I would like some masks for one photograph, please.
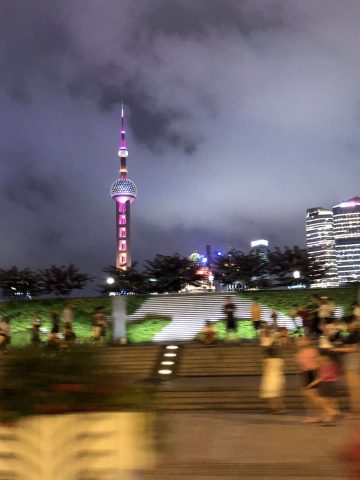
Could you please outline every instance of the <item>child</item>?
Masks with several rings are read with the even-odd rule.
[[[283,393],[285,384],[284,367],[284,361],[280,356],[277,349],[272,346],[266,349],[266,358],[264,359],[263,372],[260,388],[260,397],[268,400],[272,412],[280,414],[285,412],[285,408],[283,398]]]

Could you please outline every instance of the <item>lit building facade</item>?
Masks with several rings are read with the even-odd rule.
[[[112,184],[110,192],[111,198],[116,201],[116,267],[120,269],[128,269],[131,265],[130,220],[130,205],[135,199],[137,195],[137,187],[131,180],[127,178],[127,162],[128,152],[126,147],[125,134],[124,110],[122,105],[121,118],[121,140],[118,154],[120,162],[119,178]]]
[[[315,273],[314,277],[311,283],[311,287],[334,287],[338,286],[338,275],[334,231],[334,217],[332,211],[322,208],[312,208],[307,210],[306,215],[306,234],[308,255],[310,260],[316,261],[320,268],[318,274]],[[323,267],[323,272],[320,271]]]
[[[339,282],[341,284],[360,281],[360,197],[356,197],[341,203],[333,207],[335,245]]]
[[[259,256],[262,260],[266,262],[268,261],[269,251],[269,243],[267,240],[263,239],[258,239],[260,240],[255,240],[250,242],[251,249],[251,253]]]

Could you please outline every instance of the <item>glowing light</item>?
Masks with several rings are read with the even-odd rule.
[[[172,350],[180,348],[176,345],[169,345],[165,347],[167,348],[165,349],[170,349]]]
[[[210,269],[206,267],[203,267],[199,269],[196,271],[197,276],[198,275],[204,276],[203,275],[209,276],[211,275],[211,271]]]
[[[221,251],[217,251],[217,256],[222,256],[222,252]]]
[[[202,261],[203,264],[206,264],[208,260],[208,258],[207,257],[203,257],[201,261]]]
[[[106,280],[106,283],[109,285],[113,285],[115,282],[114,278],[110,277],[109,276]]]
[[[258,239],[260,240],[251,241],[251,243],[250,243],[252,248],[259,246],[264,246],[268,247],[269,243],[268,241],[263,239]]]
[[[165,369],[162,369],[158,370],[158,373],[163,375],[167,375],[172,373],[172,370]]]
[[[165,353],[164,356],[167,357],[175,357],[178,355],[175,353]]]
[[[174,365],[174,362],[170,361],[163,361],[162,360],[161,365]]]
[[[357,202],[351,201],[349,202],[344,202],[339,204],[339,207],[343,208],[354,207],[359,204],[355,203]]]
[[[299,279],[300,277],[300,271],[297,270],[293,272],[293,275],[294,279]]]

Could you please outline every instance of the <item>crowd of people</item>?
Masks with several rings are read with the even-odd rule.
[[[74,308],[72,304],[66,304],[60,314],[58,310],[53,310],[49,318],[45,317],[39,312],[35,312],[30,329],[30,341],[33,346],[38,346],[42,345],[48,349],[55,350],[72,345],[77,341],[77,337],[73,327],[76,322]],[[92,325],[92,341],[96,343],[104,343],[106,336],[108,322],[103,307],[98,306],[91,315],[89,320]],[[10,321],[8,317],[3,317],[0,321],[0,351],[4,352],[11,343]],[[47,326],[50,322],[50,328]]]
[[[284,398],[286,382],[284,352],[283,346],[296,345],[295,359],[301,373],[302,390],[307,411],[306,423],[320,423],[324,425],[333,425],[342,414],[338,404],[339,386],[346,386],[350,402],[349,417],[360,418],[360,307],[358,302],[354,302],[351,315],[344,317],[341,309],[336,309],[335,303],[328,297],[313,296],[313,302],[306,307],[293,305],[290,315],[293,325],[283,326],[278,325],[278,313],[273,309],[268,318],[264,318],[264,313],[257,299],[254,299],[250,307],[250,316],[256,333],[255,340],[263,348],[264,357],[259,396],[268,402],[270,410],[274,413],[284,413],[286,409]],[[225,304],[226,327],[229,337],[237,329],[235,316],[236,306],[231,297]],[[207,345],[213,345],[216,340],[216,328],[212,322],[206,322],[200,339]],[[298,334],[293,336],[289,336],[289,330]]]

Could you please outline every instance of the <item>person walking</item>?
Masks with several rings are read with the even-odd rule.
[[[340,412],[337,400],[337,389],[340,377],[340,371],[339,367],[331,355],[328,351],[320,351],[319,361],[320,367],[318,377],[305,388],[309,389],[316,388],[318,395],[316,399],[319,406],[323,412],[322,420],[324,425],[333,425],[338,417],[340,416]]]
[[[269,403],[272,413],[280,414],[285,412],[285,407],[283,397],[285,385],[284,365],[284,361],[280,356],[278,348],[274,345],[265,349],[265,358],[263,364],[263,372],[260,387],[260,398],[266,399]]]
[[[235,304],[233,303],[233,299],[231,296],[226,302],[224,308],[224,312],[226,316],[226,323],[227,335],[231,336],[232,335],[236,332],[236,323],[234,315],[236,308]]]
[[[297,339],[297,346],[298,350],[296,354],[296,361],[299,367],[301,373],[302,387],[302,391],[305,401],[306,410],[308,415],[304,423],[316,423],[320,422],[320,417],[317,415],[313,415],[314,411],[318,408],[319,402],[318,393],[315,388],[309,389],[307,387],[318,378],[319,370],[319,358],[318,351],[312,346],[308,337],[302,336]]]
[[[360,415],[360,333],[359,326],[356,320],[348,325],[348,335],[344,340],[343,346],[336,347],[331,351],[343,354],[343,364],[345,379],[349,393],[350,405],[350,411],[349,418],[358,418]]]
[[[258,337],[261,324],[261,306],[257,298],[254,298],[250,308],[251,319],[257,336]]]

